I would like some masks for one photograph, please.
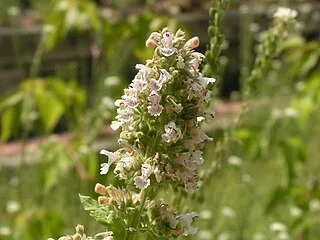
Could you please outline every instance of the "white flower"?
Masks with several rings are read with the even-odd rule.
[[[298,217],[302,216],[303,212],[302,211],[299,207],[295,206],[291,206],[289,209],[290,214],[294,217]]]
[[[275,11],[274,17],[279,18],[286,20],[288,20],[293,19],[297,17],[297,12],[295,10],[288,8],[283,7],[279,7],[276,12]]]
[[[12,231],[10,227],[6,226],[1,226],[0,229],[0,236],[7,236],[11,235]]]
[[[16,213],[18,210],[19,212],[20,206],[19,202],[15,201],[8,201],[7,204],[7,212],[10,213]]]
[[[116,119],[123,123],[124,123],[128,122],[132,120],[134,116],[134,111],[133,109],[123,105],[121,105],[117,110],[117,114]]]
[[[146,86],[147,86],[147,82],[136,76],[133,80],[131,84],[130,83],[130,87],[134,88],[135,89],[139,92],[143,92],[141,91],[145,90]]]
[[[289,240],[290,238],[289,234],[286,232],[281,232],[277,234],[277,239],[280,240]]]
[[[116,161],[116,160],[120,158],[120,154],[115,152],[111,152],[104,149],[100,151],[100,155],[101,154],[108,156],[108,163],[103,163],[101,164],[100,173],[101,175],[106,174],[108,173],[110,165]]]
[[[102,239],[103,240],[114,240],[113,236],[108,236]]]
[[[111,152],[104,149],[103,148],[100,152],[100,154],[105,155],[108,157],[108,162],[110,165],[117,160],[120,156],[120,154],[116,152]]]
[[[122,157],[120,161],[121,162],[122,162],[124,167],[126,170],[130,170],[132,167],[134,163],[134,157],[130,156],[124,156],[126,157]]]
[[[195,162],[197,165],[198,166],[202,165],[204,161],[203,156],[202,157],[203,152],[199,150],[196,150],[192,152],[191,155],[191,160]]]
[[[235,166],[239,167],[240,166],[242,165],[242,159],[236,156],[230,156],[227,161],[228,161],[229,164]]]
[[[160,116],[161,113],[163,109],[163,106],[157,103],[156,104],[152,104],[152,105],[147,107],[148,111],[148,113],[152,116]]]
[[[246,183],[251,183],[253,181],[252,177],[248,174],[243,174],[241,177],[242,181]]]
[[[100,170],[100,174],[103,175],[108,173],[109,169],[109,164],[107,163],[103,163],[99,166],[101,166]]]
[[[71,237],[63,236],[64,237],[61,237],[57,240],[71,240]]]
[[[113,129],[115,131],[120,127],[124,124],[123,123],[118,121],[112,121],[110,125],[111,129]]]
[[[294,118],[298,116],[298,111],[296,109],[289,107],[287,108],[285,108],[283,112],[286,117],[290,117]]]
[[[142,164],[141,169],[142,176],[147,178],[151,175],[152,171],[152,168],[150,164]]]
[[[204,121],[206,119],[202,116],[198,116],[200,117],[197,117],[197,122],[200,123]]]
[[[320,200],[316,199],[312,199],[309,203],[309,208],[311,212],[316,212],[320,211]]]
[[[169,72],[166,72],[168,71],[164,69],[160,69],[160,76],[158,80],[158,82],[162,85],[163,85],[168,82],[171,77],[172,77]]]
[[[177,49],[173,47],[172,36],[170,32],[168,31],[166,31],[163,35],[163,40],[162,38],[161,42],[163,46],[164,47],[160,48],[160,52],[165,56],[168,57],[174,54],[177,50]]]
[[[255,233],[253,236],[252,240],[265,240],[266,239],[264,235],[261,233]]]
[[[196,228],[190,225],[192,224],[194,218],[198,217],[198,214],[195,212],[190,212],[192,213],[182,214],[178,215],[176,218],[182,223],[184,228],[184,233],[182,234],[186,236],[190,235],[194,235],[197,231],[197,228]]]
[[[152,91],[157,92],[161,90],[162,86],[162,84],[157,80],[153,78],[151,78],[149,82],[149,86]]]
[[[180,129],[178,128],[174,122],[170,122],[166,125],[165,126],[165,134],[162,134],[162,138],[165,142],[170,143],[172,142],[175,143],[182,138],[182,133]]]
[[[150,179],[146,178],[148,177],[142,176],[136,176],[134,179],[134,185],[138,188],[142,190],[142,189],[146,189],[150,184]]]
[[[204,210],[199,213],[201,214],[199,214],[201,219],[203,219],[208,220],[212,218],[212,212],[208,210]]]
[[[159,104],[161,100],[161,95],[160,95],[155,91],[153,91],[149,94],[148,99],[152,104]]]
[[[270,230],[273,232],[282,232],[287,231],[287,229],[286,225],[280,222],[273,222],[270,226]]]
[[[138,75],[141,79],[141,80],[145,80],[146,81],[150,72],[153,70],[148,67],[142,64],[136,64],[136,69],[138,69],[139,70]]]
[[[222,208],[222,214],[229,218],[233,218],[235,217],[235,213],[234,210],[229,207],[226,206]]]
[[[224,232],[220,234],[219,235],[217,239],[218,240],[229,240],[230,239],[230,235],[228,233]]]
[[[18,16],[16,15],[20,14],[21,11],[20,8],[19,8],[15,6],[12,6],[8,8],[7,13],[11,16]]]
[[[201,79],[204,83],[206,87],[208,84],[215,83],[216,81],[216,79],[214,78],[202,77]]]

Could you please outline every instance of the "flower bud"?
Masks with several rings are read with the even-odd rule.
[[[98,182],[95,186],[95,192],[101,195],[104,195],[106,192],[106,187],[103,185],[99,183]]]
[[[146,44],[147,47],[156,48],[157,47],[157,43],[152,39],[148,38],[150,39],[147,39]]]
[[[83,235],[84,233],[84,229],[83,225],[77,225],[76,228],[76,233],[79,233],[77,234]]]
[[[73,240],[81,240],[82,236],[80,234],[76,233],[73,237]]]
[[[199,43],[199,39],[198,37],[194,37],[190,39],[185,43],[185,47],[188,48],[193,49],[197,47],[198,47],[200,42]]]
[[[98,203],[102,205],[110,203],[109,202],[109,198],[105,196],[99,196],[98,199]]]

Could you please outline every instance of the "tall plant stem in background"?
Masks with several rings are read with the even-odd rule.
[[[23,74],[24,72],[23,59],[22,55],[23,56],[21,49],[21,37],[20,28],[18,22],[18,15],[16,14],[10,14],[10,22],[11,26],[14,30],[14,34],[12,35],[12,39],[13,49],[15,57],[16,65],[17,69]]]
[[[243,85],[243,84],[249,76],[251,67],[252,67],[253,58],[253,54],[254,36],[255,29],[257,26],[253,24],[254,17],[253,10],[251,10],[249,6],[245,4],[244,4],[240,6],[240,41],[239,56],[240,54],[240,84]],[[245,87],[241,86],[241,89]]]
[[[37,77],[39,73],[41,62],[44,54],[45,46],[45,35],[44,31],[42,31],[39,42],[37,46],[37,48],[34,57],[33,56],[30,72],[30,77],[31,79]]]
[[[288,30],[292,29],[295,25],[294,19],[296,15],[296,12],[291,12],[292,16],[282,16],[280,11],[279,14],[275,14],[274,20],[271,26],[267,32],[265,37],[259,44],[257,50],[257,55],[254,64],[253,68],[245,83],[244,82],[243,97],[244,101],[248,101],[252,96],[258,89],[259,83],[265,76],[268,70],[270,63],[272,59],[278,52],[281,41],[287,36]]]
[[[220,78],[220,65],[219,60],[222,48],[225,38],[223,32],[223,21],[225,13],[227,10],[231,0],[218,0],[216,1],[212,1],[212,6],[209,11],[210,17],[210,25],[208,29],[209,40],[209,44],[207,50],[205,54],[206,58],[206,64],[203,70],[203,75],[208,77],[213,76]],[[215,87],[216,91],[218,91],[220,87]],[[219,86],[220,85],[218,81]]]

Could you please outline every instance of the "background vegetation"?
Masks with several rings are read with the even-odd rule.
[[[44,0],[16,1],[0,0],[0,130],[1,145],[0,150],[0,239],[21,239],[30,240],[54,238],[73,231],[73,227],[78,223],[85,224],[88,234],[104,229],[92,221],[82,207],[77,194],[92,195],[95,183],[122,185],[110,176],[99,176],[98,166],[102,160],[97,153],[103,147],[111,148],[116,145],[114,134],[106,127],[114,115],[113,100],[122,94],[123,88],[135,74],[134,65],[151,57],[151,52],[145,48],[145,41],[150,33],[168,25],[173,31],[181,27],[188,32],[189,36],[198,35],[203,42],[199,49],[204,53],[206,48],[211,49],[213,62],[217,63],[210,74],[219,79],[212,109],[216,111],[216,119],[206,130],[215,139],[207,149],[202,175],[203,181],[198,193],[180,204],[184,210],[195,209],[200,213],[198,234],[192,239],[215,239],[219,240],[238,239],[288,239],[317,240],[320,236],[320,163],[318,158],[320,142],[320,79],[319,4],[315,1],[233,1],[224,15],[217,14],[218,3],[225,1],[140,1]],[[271,54],[261,50],[276,6],[291,6],[299,12],[299,25]],[[256,68],[255,61],[264,56],[267,60],[267,64],[260,75],[255,75],[250,99],[245,93]],[[215,32],[206,33],[210,17],[214,24],[225,23],[221,29],[215,24]],[[18,143],[19,147],[10,154],[6,153]],[[38,139],[36,145],[29,145],[33,139]],[[208,42],[214,43],[215,48],[209,48]],[[163,198],[169,199],[171,189]]]

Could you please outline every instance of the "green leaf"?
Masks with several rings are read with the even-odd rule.
[[[6,110],[5,110],[1,116],[1,141],[6,141],[17,133],[19,129],[20,118],[21,114],[21,104],[19,104],[17,105]]]
[[[84,196],[80,194],[79,193],[79,197],[82,204],[85,210],[88,211],[95,210],[93,209],[99,208],[99,203],[95,200],[88,196]]]
[[[63,104],[59,101],[57,97],[50,92],[41,88],[40,88],[35,92],[36,96],[36,101],[39,112],[40,118],[44,126],[46,133],[50,133],[56,125],[62,116],[65,110]]]

